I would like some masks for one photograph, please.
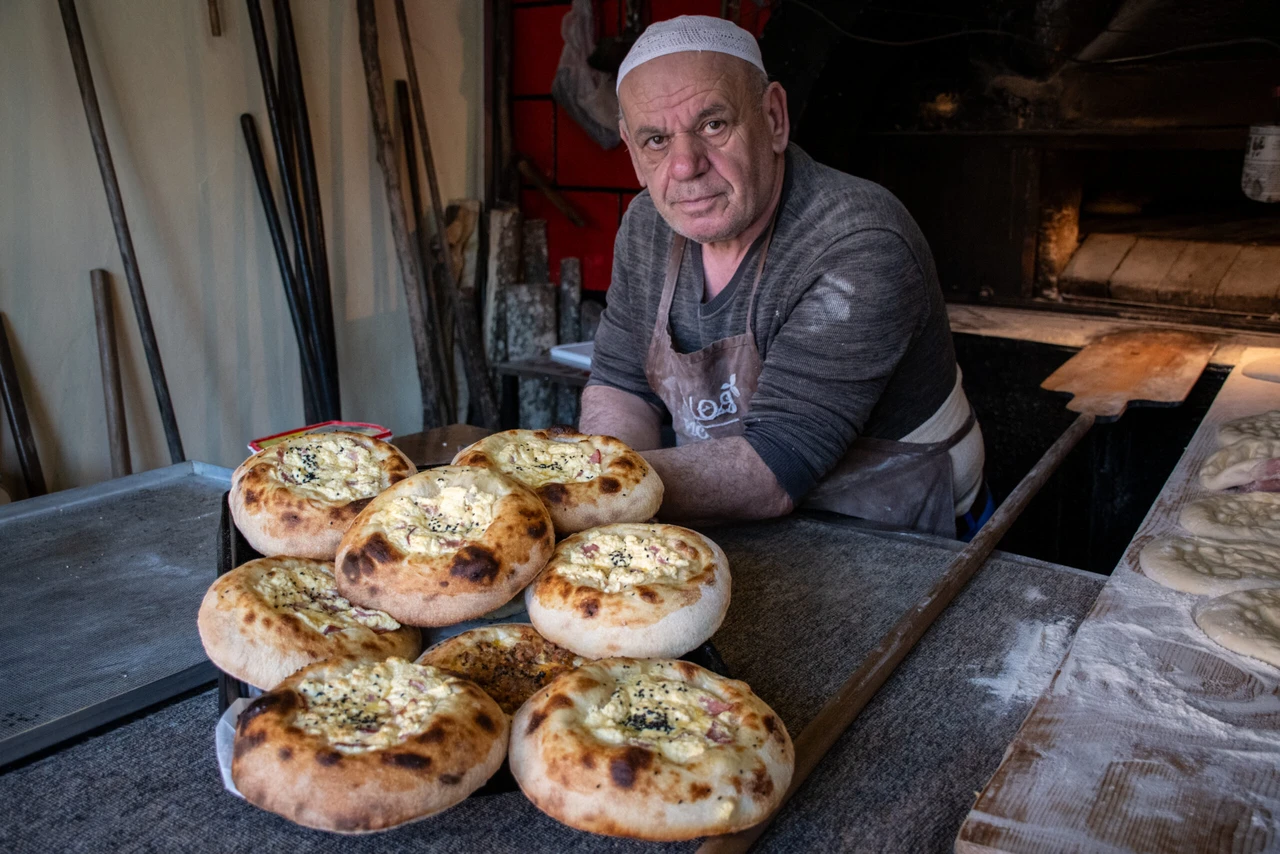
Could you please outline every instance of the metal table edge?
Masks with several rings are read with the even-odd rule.
[[[197,461],[186,461],[180,463],[118,478],[111,479],[87,486],[77,487],[22,500],[0,507],[0,523],[21,519],[29,515],[60,509],[122,493],[135,491],[163,484],[186,477],[208,478],[229,485],[232,469]]]

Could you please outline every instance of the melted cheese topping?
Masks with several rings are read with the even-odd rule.
[[[734,742],[737,730],[730,705],[711,693],[678,680],[668,680],[644,673],[638,673],[622,679],[606,704],[589,710],[584,719],[585,726],[598,740],[611,745],[639,745],[656,749],[669,761],[681,764],[691,761],[707,751]]]
[[[341,753],[355,753],[390,747],[426,729],[439,704],[453,693],[453,687],[435,668],[412,664],[400,658],[390,658],[380,663],[360,666],[339,677],[305,679],[296,688],[306,701],[306,708],[297,715],[294,723],[307,734],[322,737]]]
[[[601,452],[588,442],[531,439],[508,443],[499,450],[495,458],[500,469],[523,483],[536,488],[553,482],[563,483],[592,481],[602,473]]]
[[[273,609],[290,612],[316,632],[327,635],[355,626],[362,626],[378,632],[396,631],[402,626],[387,614],[378,610],[354,606],[339,594],[334,577],[323,565],[290,561],[276,564],[257,580],[255,588]]]
[[[699,569],[691,558],[696,553],[689,545],[674,537],[665,537],[655,531],[647,535],[588,532],[579,544],[563,553],[555,571],[576,584],[593,587],[607,593],[615,593],[634,586],[657,583],[675,584],[684,582]]]
[[[311,495],[325,500],[344,503],[374,496],[389,486],[388,479],[371,449],[344,436],[308,435],[278,447],[276,475],[294,491]]]
[[[437,556],[455,551],[470,541],[482,536],[494,519],[494,508],[499,496],[480,490],[476,487],[446,486],[447,480],[442,477],[436,481],[440,489],[435,496],[410,495],[397,497],[370,520],[384,529],[390,541],[404,552]]]

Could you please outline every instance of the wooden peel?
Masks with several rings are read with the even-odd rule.
[[[970,543],[961,550],[925,596],[903,616],[795,739],[796,759],[794,777],[778,808],[761,823],[737,833],[708,839],[698,848],[698,854],[724,854],[747,851],[805,780],[936,619],[985,562],[1018,516],[1095,422],[1116,420],[1130,404],[1177,405],[1184,400],[1207,364],[1216,343],[1211,337],[1173,331],[1156,330],[1116,333],[1089,344],[1051,375],[1041,387],[1074,394],[1068,408],[1081,414],[1036,463]]]

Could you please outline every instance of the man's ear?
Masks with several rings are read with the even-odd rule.
[[[626,147],[631,160],[632,165],[638,181],[642,188],[647,187],[646,179],[642,173],[636,153],[632,146],[624,119],[619,118],[619,131],[620,137]]]
[[[763,108],[770,131],[772,142],[772,147],[775,153],[783,153],[788,145],[790,132],[787,96],[781,84],[775,81],[770,83],[765,90]]]

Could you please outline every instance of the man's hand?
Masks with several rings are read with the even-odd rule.
[[[661,443],[660,436],[661,414],[659,409],[640,397],[610,386],[597,385],[585,388],[582,395],[579,431],[589,434],[613,436],[637,451],[643,451],[660,448]]]
[[[584,389],[579,427],[583,433],[614,436],[642,454],[663,480],[665,491],[659,516],[666,521],[691,523],[774,518],[792,512],[793,503],[772,472],[746,440],[740,437],[699,442],[676,448],[660,449],[660,410],[640,397],[612,387],[599,385]]]
[[[773,473],[743,437],[695,442],[675,448],[652,450],[642,454],[662,478],[665,490],[659,517],[665,521],[689,524],[766,519],[784,515],[795,509],[791,498],[778,482]]]

